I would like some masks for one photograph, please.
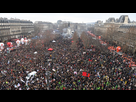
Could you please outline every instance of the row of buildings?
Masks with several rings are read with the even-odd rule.
[[[54,24],[50,22],[39,21],[35,21],[34,24],[36,26],[40,28],[41,30],[41,32],[43,32],[47,30],[52,30],[54,28]]]
[[[83,31],[87,31],[87,27],[88,28],[86,23],[75,23],[68,21],[64,21],[58,20],[57,23],[58,27],[65,26],[63,30],[63,34],[67,36],[71,36],[74,32],[78,32],[76,33],[80,36]],[[66,27],[66,25],[67,25],[67,26]]]
[[[130,48],[133,52],[134,54],[136,51],[136,38],[135,34],[131,34],[134,33],[136,33],[136,22],[132,21],[131,22],[128,16],[129,15],[123,15],[119,17],[119,20],[118,18],[116,19],[112,17],[105,21],[107,22],[103,23],[103,21],[100,21],[100,20],[96,22],[94,28],[96,32],[99,31],[101,31],[102,32],[102,37],[103,35],[103,34],[107,34],[108,36],[109,31],[108,33],[109,29],[114,29],[117,34],[114,34],[112,35],[113,41],[114,42],[117,44],[121,45],[119,46],[127,45],[129,50]],[[130,31],[134,30],[133,31],[133,32]]]
[[[104,33],[106,33],[108,28],[111,27],[115,27],[116,29],[116,31],[125,33],[129,30],[127,29],[131,27],[136,27],[136,22],[133,21],[131,22],[128,16],[129,15],[124,15],[120,16],[119,20],[118,18],[116,19],[112,17],[105,21],[107,22],[103,23],[103,21],[98,20],[95,24],[95,30],[99,30],[103,32]]]
[[[13,38],[17,38],[24,35],[25,36],[26,36],[32,33],[33,31],[34,33],[34,26],[32,21],[28,20],[12,19],[14,18],[9,19],[5,18],[0,18],[0,40],[3,41]]]
[[[0,18],[0,41],[4,41],[12,38],[17,38],[23,35],[27,36],[28,35],[34,32],[35,27],[39,27],[40,28],[40,32],[45,32],[47,30],[51,30],[57,33],[67,35],[71,35],[76,31],[79,35],[80,37],[80,35],[83,31],[87,30],[87,26],[86,23],[74,23],[69,21],[65,21],[59,20],[55,23],[41,21],[37,21],[33,23],[32,21],[28,20],[23,20],[11,18],[11,19],[4,18]]]
[[[56,31],[57,28],[57,32],[59,29],[60,33],[61,34],[68,35],[72,35],[74,31],[75,32],[76,31],[79,35],[80,37],[81,32],[87,30],[87,27],[85,23],[74,23],[69,21],[65,21],[59,20],[55,23],[47,22],[40,21],[36,21],[34,24],[39,27],[41,28],[41,32],[43,32],[47,30],[51,30]]]
[[[46,22],[42,21],[37,21],[33,24],[35,24],[39,26],[44,30],[51,29],[58,28],[62,26],[66,27],[70,27],[74,29],[82,29],[84,25],[85,28],[86,24],[84,23],[75,23],[68,21],[66,21],[58,20],[57,23]]]

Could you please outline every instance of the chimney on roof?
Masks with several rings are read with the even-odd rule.
[[[128,24],[128,16],[125,16],[124,24]]]

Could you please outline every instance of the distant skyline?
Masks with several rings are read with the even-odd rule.
[[[136,21],[136,13],[0,13],[0,17],[5,18],[3,17],[10,19],[10,18],[14,18],[21,19],[30,20],[34,23],[36,21],[42,21],[55,23],[58,21],[56,20],[68,21],[76,23],[82,23],[82,22],[84,23],[97,22],[95,21],[100,20],[104,22],[109,18],[112,17],[116,18],[115,19],[120,17],[122,15],[128,15],[128,17],[129,17],[131,21]]]

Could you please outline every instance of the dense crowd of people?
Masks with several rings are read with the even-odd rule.
[[[49,90],[133,90],[135,89],[134,84],[134,79],[136,78],[134,75],[134,71],[130,70],[133,69],[127,64],[130,62],[126,61],[124,62],[122,57],[119,55],[110,53],[103,53],[96,47],[98,46],[90,46],[90,48],[86,49],[84,49],[81,39],[79,38],[77,42],[77,47],[78,47],[76,51],[72,50],[70,46],[71,44],[71,39],[65,39],[64,40],[62,36],[60,36],[53,40],[57,41],[55,42],[51,42],[47,44],[42,41],[45,39],[38,39],[32,40],[32,42],[28,45],[22,45],[15,50],[8,53],[4,50],[1,54],[0,61],[0,67],[1,71],[0,76],[0,90],[46,90],[48,89],[47,80],[47,76],[46,71],[50,71],[49,82]],[[32,79],[26,80],[26,76],[32,71],[36,71],[37,72],[36,76]],[[86,77],[81,74],[84,72],[90,73],[90,77]],[[48,51],[48,48],[53,48],[53,51]],[[48,59],[53,59],[49,62]],[[35,55],[34,52],[38,52]],[[94,49],[96,50],[91,50]]]

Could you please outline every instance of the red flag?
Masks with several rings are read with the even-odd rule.
[[[89,57],[89,61],[92,61],[90,59]]]
[[[89,72],[87,77],[91,77],[90,76]]]
[[[92,61],[92,58],[91,61],[89,57],[89,61],[93,62]]]
[[[86,72],[82,72],[82,76],[87,76],[87,73]]]

